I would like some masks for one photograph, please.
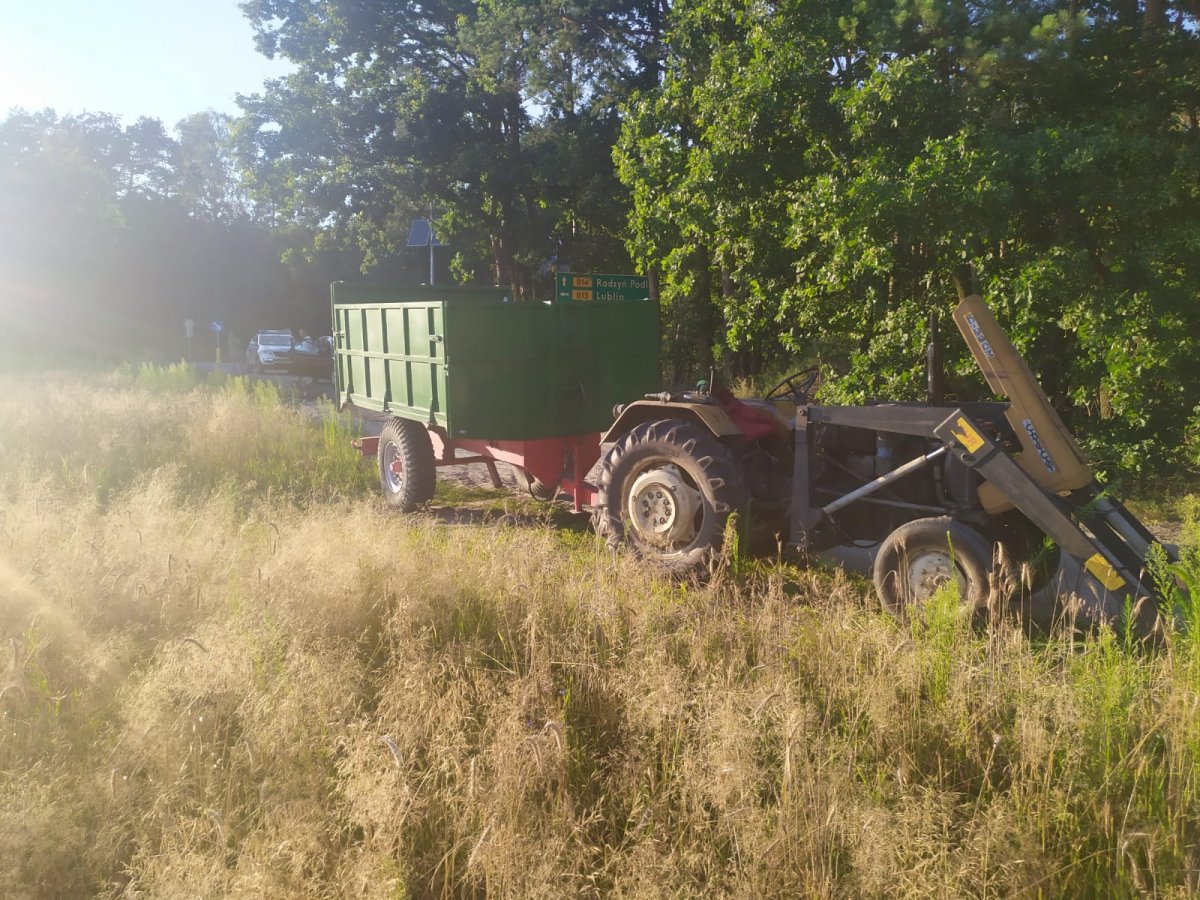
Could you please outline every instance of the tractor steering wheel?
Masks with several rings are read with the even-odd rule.
[[[820,376],[820,368],[816,364],[805,369],[787,376],[767,392],[764,399],[768,400],[785,398],[789,396],[795,398],[796,402],[802,404],[808,402],[809,393],[817,382]]]

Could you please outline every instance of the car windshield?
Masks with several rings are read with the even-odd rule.
[[[290,336],[282,334],[260,334],[259,339],[260,346],[278,347],[285,348],[290,347],[292,342]]]

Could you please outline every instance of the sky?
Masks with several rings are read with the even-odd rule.
[[[207,109],[238,114],[235,95],[258,92],[265,80],[288,72],[287,63],[268,60],[255,51],[252,27],[239,10],[237,0],[0,0],[0,120],[18,105],[30,111],[51,107],[61,115],[86,111],[114,113],[129,125],[142,115],[161,119],[169,129],[187,115]]]

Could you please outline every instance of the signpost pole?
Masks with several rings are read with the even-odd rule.
[[[219,370],[221,362],[221,337],[223,329],[223,322],[220,320],[214,320],[211,324],[211,330],[214,334],[216,339],[216,363]]]

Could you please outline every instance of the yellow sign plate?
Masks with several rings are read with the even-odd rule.
[[[1109,590],[1119,590],[1125,586],[1125,581],[1109,562],[1100,553],[1096,553],[1086,561],[1085,568],[1103,584]]]
[[[951,432],[956,439],[970,452],[974,453],[985,443],[984,439],[971,425],[965,417],[959,417],[956,422],[957,427],[961,430]]]

